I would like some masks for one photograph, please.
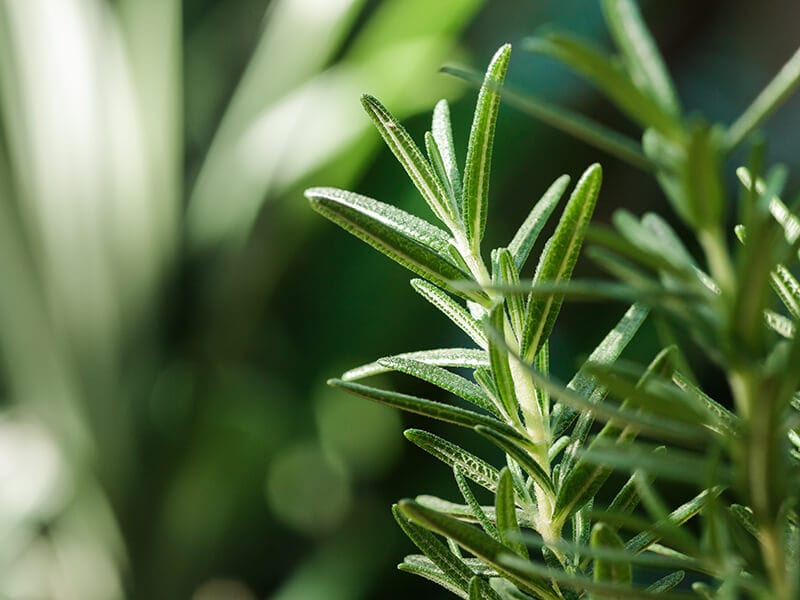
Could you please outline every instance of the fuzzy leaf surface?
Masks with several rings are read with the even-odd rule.
[[[484,83],[480,89],[469,139],[465,168],[463,190],[464,200],[462,217],[468,239],[473,248],[478,248],[483,235],[487,215],[489,182],[491,171],[491,157],[496,121],[500,103],[500,94],[499,87],[504,80],[512,48],[508,44],[501,47],[491,60],[485,76]]]
[[[535,278],[536,282],[545,281],[560,282],[570,278],[578,256],[589,221],[593,213],[602,180],[602,168],[596,164],[589,167],[577,184],[565,208],[557,228],[542,254]],[[550,335],[564,297],[557,295],[548,297],[533,297],[528,303],[525,319],[525,326],[521,347],[521,356],[529,363]]]

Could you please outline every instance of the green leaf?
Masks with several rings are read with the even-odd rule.
[[[488,598],[499,600],[498,594],[490,588],[488,584],[476,575],[471,581],[469,587],[469,600],[484,600]]]
[[[595,596],[618,599],[645,600],[664,600],[679,599],[688,600],[686,595],[660,594],[656,595],[641,588],[637,588],[631,585],[624,585],[612,583],[596,582],[590,578],[579,575],[560,569],[550,567],[531,561],[526,561],[512,554],[505,554],[498,559],[505,569],[515,569],[520,576],[524,574],[530,577],[537,577],[551,580],[560,586],[579,594],[591,593]]]
[[[379,364],[393,370],[411,375],[439,387],[492,413],[497,415],[497,408],[479,385],[445,369],[408,358],[393,357],[379,360]]]
[[[606,581],[621,584],[630,584],[632,580],[632,571],[630,563],[623,560],[614,560],[595,558],[594,563],[593,576],[595,581],[600,582]],[[591,547],[596,548],[607,548],[624,551],[624,542],[611,527],[603,523],[596,523],[592,529],[591,536]]]
[[[454,293],[481,302],[486,300],[480,292],[461,292],[451,286],[448,281],[465,279],[471,277],[453,264],[445,254],[450,239],[447,233],[425,221],[395,207],[361,195],[333,188],[312,188],[304,192],[314,210],[415,273]]]
[[[383,358],[403,358],[425,363],[431,365],[443,367],[468,368],[475,369],[489,366],[488,354],[482,350],[459,348],[446,348],[442,349],[427,350],[404,353]],[[343,381],[352,381],[387,372],[389,369],[381,365],[380,360],[347,370],[342,376]]]
[[[486,322],[486,329],[494,329],[497,335],[489,335],[489,352],[492,375],[506,415],[513,422],[518,424],[520,420],[514,383],[509,363],[509,357],[501,341],[505,338],[505,312],[502,304],[497,304],[492,310]]]
[[[330,379],[327,384],[376,402],[450,423],[471,428],[477,425],[482,425],[499,429],[513,436],[517,434],[513,428],[491,417],[460,408],[405,394],[375,388],[352,382],[335,379]]]
[[[710,127],[696,120],[692,126],[690,141],[688,148],[687,165],[688,170],[687,179],[688,186],[687,197],[693,204],[687,207],[690,224],[700,229],[719,227],[724,208],[724,192],[721,185],[721,132],[715,127]]]
[[[525,544],[520,541],[520,531],[516,516],[516,504],[513,484],[511,474],[508,468],[503,468],[500,475],[495,499],[497,527],[500,537],[500,541],[510,548],[517,554],[524,558],[528,558],[528,553]]]
[[[785,266],[778,264],[771,274],[771,285],[783,304],[795,320],[800,320],[800,283]]]
[[[418,555],[414,555],[405,558],[403,562],[398,565],[398,570],[420,576],[442,587],[457,596],[466,600],[469,596],[439,569],[434,566],[413,560]]]
[[[676,116],[680,114],[680,108],[674,86],[651,34],[642,19],[637,4],[632,0],[604,0],[602,5],[605,19],[616,44],[620,51],[632,81],[642,92],[658,103],[662,110]]]
[[[499,477],[498,471],[491,465],[456,445],[440,437],[426,431],[415,429],[409,429],[403,433],[407,439],[419,447],[453,468],[458,467],[463,474],[471,480],[492,492],[496,490]]]
[[[621,446],[616,446],[599,439],[597,444],[593,444],[590,448],[579,451],[579,455],[588,463],[634,472],[640,468],[660,478],[696,484],[702,487],[708,483],[710,471],[709,459],[697,454],[672,448],[659,452],[653,452],[651,447],[638,443]],[[729,483],[732,479],[730,469],[717,466],[714,472],[716,480],[723,483]]]
[[[796,325],[792,320],[780,314],[770,310],[765,310],[764,315],[767,326],[786,339],[794,339],[796,332]]]
[[[719,495],[722,489],[720,486],[702,491],[696,496],[671,512],[668,519],[658,522],[651,527],[647,527],[628,541],[625,546],[628,551],[641,552],[657,542],[671,530],[681,525],[699,513],[710,497]],[[607,520],[606,516],[599,517]]]
[[[603,93],[622,111],[644,128],[652,127],[669,136],[679,136],[680,127],[675,117],[639,90],[625,72],[621,65],[587,43],[577,38],[559,33],[551,33],[543,37],[526,40],[525,49],[547,55],[566,64],[582,75]]]
[[[648,172],[654,170],[654,163],[643,154],[637,141],[608,128],[579,113],[562,107],[535,96],[514,91],[505,86],[501,92],[504,101],[544,123],[599,149],[635,167]],[[474,71],[445,66],[442,71],[464,80],[476,86],[481,84],[482,76]]]
[[[443,158],[434,138],[430,132],[426,132],[424,137],[426,150],[430,164],[436,176],[446,193],[452,207],[451,210],[455,214],[456,199],[452,184],[449,179]]]
[[[457,485],[465,501],[470,508],[475,519],[483,528],[486,533],[496,539],[500,539],[498,530],[495,525],[489,518],[475,497],[461,468],[456,463],[453,467],[454,475]]]
[[[578,460],[577,464],[573,464],[591,426],[591,418],[583,414],[573,433],[573,442],[567,450],[562,461],[562,482],[559,488],[553,512],[553,520],[557,523],[563,523],[566,519],[592,499],[611,474],[612,470],[609,465]],[[613,438],[619,446],[635,437],[635,430],[621,428],[608,422],[592,442],[590,449]],[[659,353],[639,380],[637,386],[644,386],[648,379],[669,365],[670,350],[666,349]],[[622,406],[627,406],[625,400]]]
[[[433,111],[432,128],[432,134],[442,160],[444,171],[453,194],[456,210],[455,215],[461,215],[462,194],[461,177],[459,170],[453,140],[449,106],[445,99],[438,101]]]
[[[457,303],[441,289],[427,281],[420,279],[411,279],[411,285],[420,295],[437,308],[472,339],[478,346],[484,349],[488,348],[488,341],[480,325],[470,314],[466,309]]]
[[[550,215],[568,187],[570,180],[569,175],[561,175],[548,189],[536,203],[527,217],[514,236],[508,247],[513,257],[517,270],[521,271],[527,260],[529,255]]]
[[[368,95],[362,95],[362,104],[389,148],[401,164],[420,193],[438,218],[445,224],[451,224],[454,219],[454,208],[441,184],[419,149],[405,129],[377,99]]]
[[[465,169],[463,189],[464,199],[462,216],[468,240],[473,249],[478,249],[484,231],[487,213],[489,182],[491,170],[491,155],[496,121],[500,103],[499,86],[503,83],[511,52],[511,46],[507,44],[499,49],[492,59],[486,73],[478,98],[469,139]]]
[[[403,531],[411,540],[443,573],[445,577],[451,581],[461,590],[466,590],[474,573],[438,539],[427,530],[410,521],[403,515],[398,506],[394,504],[392,511],[395,519]]]
[[[727,132],[726,145],[728,151],[732,150],[744,140],[780,106],[794,91],[800,83],[800,49],[798,49],[771,81],[737,120],[730,127]]]
[[[552,481],[540,464],[536,462],[531,455],[531,449],[525,447],[525,442],[516,437],[511,436],[490,427],[482,426],[477,426],[475,430],[505,452],[509,456],[515,460],[541,488],[551,495],[555,493]]]
[[[434,496],[426,495],[421,495],[416,497],[416,501],[422,505],[442,513],[449,514],[461,520],[476,520],[471,507],[467,505],[454,503]],[[527,510],[517,509],[517,522],[523,527],[533,527],[533,523]],[[482,505],[481,508],[490,520],[496,520],[495,506]]]
[[[513,285],[519,284],[519,274],[511,253],[507,248],[501,248],[493,251],[493,256],[497,257],[497,268],[498,272],[494,279],[497,283]],[[512,328],[516,336],[521,335],[525,309],[525,302],[522,294],[511,294],[505,298],[505,303],[512,326]]]
[[[541,257],[535,278],[536,282],[545,281],[559,282],[570,279],[589,221],[593,213],[602,180],[602,169],[597,163],[587,169],[577,184],[565,208],[557,228],[547,245]],[[530,298],[526,312],[525,325],[521,347],[521,356],[528,362],[532,361],[544,342],[548,339],[558,314],[563,297],[558,296]]]
[[[649,314],[649,310],[644,304],[634,304],[625,313],[620,320],[591,353],[587,361],[596,364],[611,364],[616,360],[624,349],[633,338]],[[594,392],[598,388],[596,380],[582,366],[567,385],[567,389],[587,399],[598,401],[602,399],[603,395],[602,391]],[[554,409],[551,419],[553,436],[558,437],[566,430],[576,415],[575,409],[559,403]]]
[[[677,571],[663,577],[649,586],[648,586],[647,591],[661,594],[670,591],[680,584],[685,577],[685,572],[681,570],[682,571]]]
[[[672,379],[675,384],[687,393],[692,394],[696,401],[711,418],[709,426],[719,433],[730,438],[735,438],[741,435],[742,429],[742,424],[740,418],[735,414],[714,400],[695,385],[683,374],[677,371],[672,374]]]
[[[401,512],[408,518],[426,528],[456,541],[460,546],[485,562],[493,566],[504,576],[523,590],[538,596],[543,600],[559,600],[559,595],[550,586],[546,579],[537,575],[531,575],[514,565],[508,566],[503,559],[514,555],[503,545],[473,526],[425,507],[411,500],[404,500],[399,503]]]

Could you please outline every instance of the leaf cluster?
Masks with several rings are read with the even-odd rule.
[[[755,130],[800,81],[798,54],[730,128],[685,116],[669,75],[635,4],[628,0],[604,0],[603,9],[618,54],[613,57],[570,35],[554,33],[528,40],[526,48],[560,60],[592,83],[642,130],[641,144],[565,110],[502,89],[511,46],[500,47],[482,78],[462,176],[454,145],[447,103],[437,104],[423,153],[399,122],[373,97],[362,98],[368,115],[423,197],[438,225],[372,199],[331,188],[313,188],[306,193],[314,209],[418,275],[412,287],[465,333],[478,347],[425,350],[387,357],[349,371],[330,384],[371,400],[470,429],[503,451],[507,462],[499,467],[430,432],[409,429],[407,439],[451,467],[464,503],[426,496],[400,502],[392,509],[400,526],[423,554],[408,556],[399,567],[433,581],[464,599],[686,597],[676,589],[686,577],[696,598],[794,598],[799,590],[797,497],[800,486],[800,336],[795,335],[800,314],[800,284],[795,277],[800,220],[779,197],[787,176],[781,167],[762,175],[763,147],[755,143],[749,165],[738,172],[743,185],[738,216],[739,247],[729,247],[722,171],[725,157]],[[569,187],[569,177],[559,177],[536,203],[508,245],[491,251],[487,265],[481,245],[487,219],[492,143],[501,95],[532,114],[654,174],[672,207],[702,248],[702,258],[695,258],[663,216],[617,211],[611,228],[589,228],[603,177],[599,164],[590,166],[577,181],[528,279],[523,278],[540,234]],[[629,300],[630,307],[566,384],[550,376],[548,342],[564,299]],[[390,370],[428,382],[469,404],[471,408],[365,385],[361,380]],[[692,344],[717,363],[731,390],[734,407],[727,407],[703,392],[686,357],[685,344]],[[620,356],[647,317],[657,320],[664,348],[647,363],[620,361]],[[584,240],[590,240],[589,256],[617,281],[570,281]],[[639,583],[638,568],[662,569],[663,578],[649,586]],[[476,484],[494,495],[493,505],[481,505],[471,485]],[[666,484],[685,499],[675,507],[661,494]]]

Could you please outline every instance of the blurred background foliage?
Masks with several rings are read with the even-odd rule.
[[[483,66],[496,47],[552,22],[606,44],[598,6],[585,0],[2,0],[0,6],[0,598],[148,598],[330,600],[434,596],[435,588],[392,569],[410,546],[394,526],[388,507],[397,498],[423,492],[452,496],[455,489],[448,471],[404,443],[400,430],[415,420],[326,389],[324,379],[351,366],[394,352],[466,342],[409,289],[407,274],[312,215],[299,191],[309,184],[340,185],[407,208],[421,202],[360,111],[360,92],[377,95],[421,139],[436,99],[451,98],[457,147],[464,147],[475,94],[469,86],[436,71],[444,64]],[[725,122],[737,115],[796,47],[800,7],[795,0],[680,2],[643,5],[686,105]],[[637,213],[664,208],[663,198],[648,178],[506,107],[498,123],[489,244],[500,246],[545,187],[561,173],[577,174],[594,159],[603,161],[606,173],[597,219],[623,205]],[[628,133],[632,127],[563,67],[517,50],[507,79],[515,86],[581,110]],[[552,346],[555,373],[563,376],[615,319],[621,307],[567,306]],[[798,167],[800,103],[795,97],[769,124],[770,158]],[[652,331],[640,337],[638,350],[654,347]],[[403,321],[382,317],[401,312]]]

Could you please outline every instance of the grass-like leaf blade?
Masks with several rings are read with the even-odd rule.
[[[616,44],[621,53],[631,79],[636,86],[659,104],[664,111],[674,115],[680,115],[679,102],[671,79],[655,43],[642,18],[636,2],[632,0],[604,0],[602,4],[605,19]]]
[[[473,249],[478,249],[484,232],[487,210],[492,148],[496,121],[500,103],[500,94],[499,87],[504,80],[511,52],[511,46],[507,44],[499,49],[492,59],[486,72],[484,83],[480,89],[469,139],[464,176],[463,193],[464,199],[462,217],[468,239]]]
[[[557,228],[542,254],[535,278],[536,282],[543,281],[561,282],[570,278],[583,241],[589,221],[593,213],[602,180],[602,170],[599,164],[594,164],[587,169],[577,184],[565,208]],[[528,303],[525,318],[525,325],[521,347],[521,356],[528,362],[532,361],[544,342],[548,339],[558,314],[563,298],[560,294],[547,297],[534,297]]]

